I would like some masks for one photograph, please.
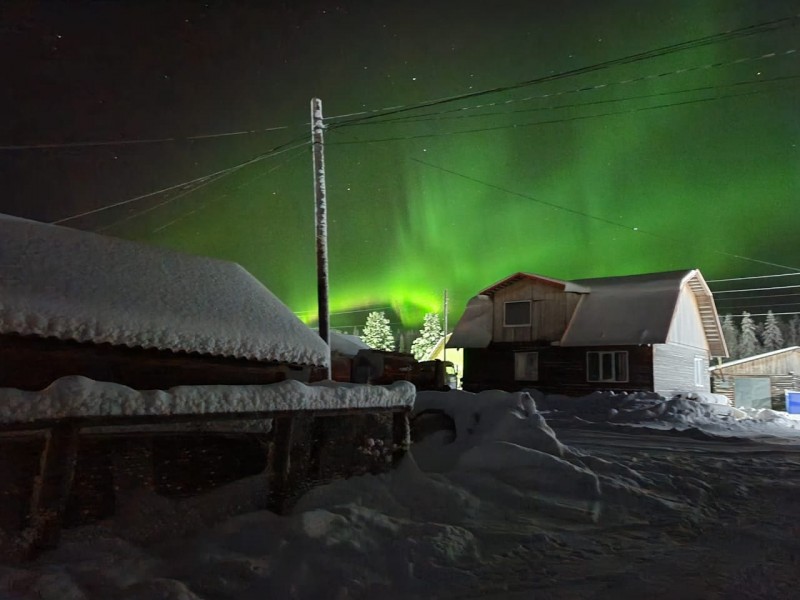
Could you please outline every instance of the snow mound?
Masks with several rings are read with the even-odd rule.
[[[787,413],[765,409],[741,409],[730,406],[724,396],[706,393],[694,393],[678,394],[668,399],[651,392],[619,393],[603,391],[576,398],[554,395],[540,396],[538,402],[549,420],[554,423],[579,425],[583,423],[608,424],[643,427],[654,429],[684,431],[695,430],[712,436],[753,438],[776,437],[794,438],[800,436],[800,421]]]

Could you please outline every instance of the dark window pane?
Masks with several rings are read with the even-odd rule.
[[[505,325],[529,325],[531,321],[530,316],[530,301],[522,301],[520,302],[509,302],[505,303]]]

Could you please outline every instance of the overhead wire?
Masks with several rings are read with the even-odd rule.
[[[60,224],[122,206],[193,184],[199,183],[195,190],[211,183],[210,179],[229,174],[256,162],[282,154],[310,143],[307,139],[301,143],[295,139],[254,157],[246,161],[201,177],[175,184],[171,186],[118,202],[93,209],[52,221],[51,224]]]
[[[15,151],[49,149],[62,149],[136,145],[169,143],[170,142],[197,141],[208,139],[257,134],[288,129],[293,126],[279,126],[266,128],[208,134],[202,134],[187,136],[174,136],[154,138],[141,138],[114,140],[91,140],[71,142],[46,142],[23,144],[0,144],[0,151]]]
[[[645,230],[582,211],[544,200],[519,192],[437,165],[412,157],[411,160],[427,167],[435,169],[501,192],[535,202],[554,209],[577,215],[631,232],[647,235],[666,240],[673,241],[671,237],[654,232]],[[714,253],[754,263],[800,272],[799,268],[718,250],[712,250]],[[799,285],[785,287],[800,287]]]
[[[800,15],[789,16],[701,37],[593,64],[510,84],[402,105],[326,117],[327,122],[337,119],[345,119],[334,125],[338,127],[383,116],[406,112],[432,106],[437,106],[458,101],[509,91],[543,83],[581,75],[616,66],[631,64],[691,49],[758,34],[767,31],[773,31],[797,21]]]
[[[178,217],[152,230],[151,233],[157,233],[172,226],[177,223],[186,218],[201,211],[211,204],[220,200],[230,195],[225,193],[209,200],[189,211],[184,213]],[[302,155],[302,152],[297,152],[289,155],[285,160],[258,174],[244,182],[234,187],[234,190],[239,190],[248,185],[265,176],[274,172]],[[304,146],[302,146],[296,150],[304,150]]]
[[[762,291],[784,289],[791,289],[800,288],[800,283],[799,285],[777,286],[770,287],[752,288],[743,289],[735,290],[725,290],[713,292],[714,295],[718,295],[725,294],[743,292],[758,291]]]
[[[772,278],[781,277],[795,277],[800,276],[800,273],[783,273],[779,274],[765,275],[750,276],[740,277],[721,279],[711,280],[707,280],[706,283],[716,283],[747,280],[760,279]]]
[[[568,117],[528,122],[451,131],[379,138],[331,141],[329,145],[348,145],[372,143],[381,143],[419,139],[427,139],[446,136],[489,132],[510,129],[516,129],[541,125],[565,123],[647,111],[710,102],[723,99],[747,96],[774,91],[775,90],[754,90],[735,94],[724,94],[706,98],[694,99],[677,102],[599,113],[588,115],[577,115]]]
[[[459,114],[486,108],[506,106],[530,101],[554,98],[562,96],[606,89],[619,85],[628,84],[711,67],[727,66],[748,61],[770,57],[793,55],[797,54],[797,48],[780,53],[769,53],[761,56],[709,64],[617,81],[532,96],[520,99],[511,99],[412,115],[343,124],[342,127],[382,124],[387,123],[405,123],[418,122],[448,118],[458,118],[494,116],[565,108],[661,96],[698,91],[705,91],[752,84],[768,83],[787,80],[798,79],[797,75],[754,79],[713,86],[705,86],[680,90],[583,103],[538,107],[530,109],[474,114]],[[445,115],[458,115],[448,117]]]

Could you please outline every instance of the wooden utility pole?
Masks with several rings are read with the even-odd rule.
[[[448,329],[448,293],[445,288],[443,298],[444,324],[444,331],[443,354],[443,361],[446,362],[447,358],[447,353],[446,349]]]
[[[311,102],[311,122],[315,202],[316,246],[318,289],[318,326],[319,334],[323,341],[330,346],[329,315],[328,253],[327,242],[327,207],[325,173],[324,156],[324,128],[321,99],[313,98]],[[331,379],[330,352],[329,350],[327,373],[327,379]]]

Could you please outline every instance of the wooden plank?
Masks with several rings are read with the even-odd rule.
[[[32,534],[28,551],[34,554],[45,549],[53,548],[58,544],[63,517],[70,491],[73,482],[78,448],[78,435],[79,429],[74,423],[66,422],[51,429],[42,453],[39,472],[35,480],[30,509]]]
[[[392,455],[392,464],[396,465],[406,454],[410,445],[410,429],[409,414],[407,410],[402,412],[396,412],[393,414],[392,433],[393,448]]]
[[[294,415],[273,419],[274,436],[270,446],[267,473],[268,478],[267,509],[278,514],[283,514],[287,510],[291,492],[289,488],[291,467],[291,451],[295,420]]]

